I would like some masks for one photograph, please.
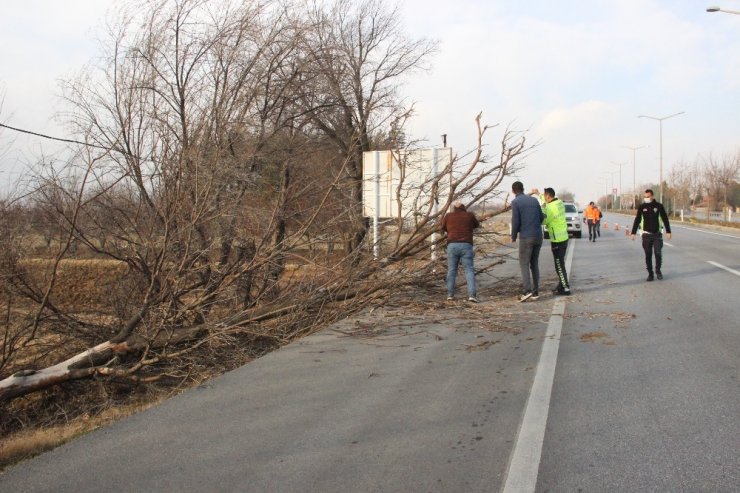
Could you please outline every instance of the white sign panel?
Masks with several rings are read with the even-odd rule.
[[[363,192],[364,216],[375,217],[376,203],[379,218],[395,218],[399,216],[399,206],[402,218],[410,218],[416,215],[425,216],[432,206],[432,186],[434,179],[447,171],[440,181],[437,200],[441,205],[447,201],[449,193],[449,165],[452,159],[452,148],[437,148],[406,151],[377,151],[365,152],[363,156]]]

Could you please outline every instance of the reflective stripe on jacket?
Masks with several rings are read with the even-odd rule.
[[[656,201],[641,204],[637,211],[631,232],[632,234],[636,234],[638,228],[646,233],[655,234],[660,234],[664,228],[666,233],[671,232],[669,219],[663,205]]]
[[[587,206],[584,212],[586,219],[590,219],[594,222],[598,221],[599,217],[600,217],[598,208],[594,206],[588,205],[590,206]]]
[[[552,243],[560,243],[568,240],[568,236],[565,206],[563,202],[560,199],[556,198],[543,206],[543,210],[546,216],[543,223],[546,226]]]

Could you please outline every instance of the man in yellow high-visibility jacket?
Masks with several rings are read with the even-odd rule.
[[[547,228],[549,234],[556,272],[558,277],[558,286],[553,292],[557,295],[571,295],[565,263],[565,259],[568,243],[568,235],[565,206],[563,202],[555,196],[555,192],[553,188],[544,188],[544,200],[543,211],[546,216],[543,223]]]

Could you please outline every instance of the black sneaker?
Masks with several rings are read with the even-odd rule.
[[[654,276],[653,273],[649,273],[649,274],[646,280],[648,282],[652,282],[654,280]]]
[[[656,271],[656,276],[658,280],[662,280],[663,278],[663,276],[661,272],[660,271]]]
[[[521,302],[522,302],[532,297],[533,294],[532,291],[527,291],[525,292],[519,296],[518,301]]]
[[[570,296],[571,294],[571,290],[567,288],[566,289],[560,290],[555,293],[558,296]]]

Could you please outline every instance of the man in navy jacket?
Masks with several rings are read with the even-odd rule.
[[[528,299],[537,299],[539,295],[539,271],[538,262],[540,250],[543,242],[542,223],[544,216],[539,200],[534,197],[524,194],[524,187],[521,181],[517,181],[512,184],[512,192],[516,195],[511,204],[512,216],[511,238],[512,242],[516,242],[519,236],[519,260],[523,284],[523,291],[519,298],[519,302]]]

